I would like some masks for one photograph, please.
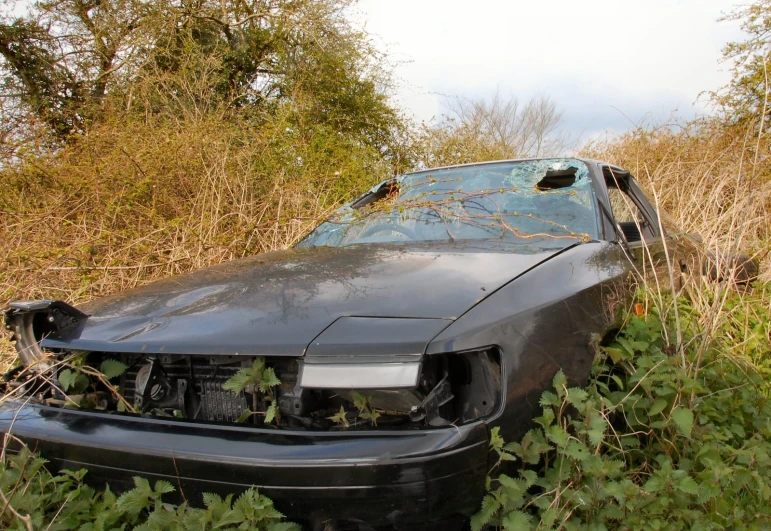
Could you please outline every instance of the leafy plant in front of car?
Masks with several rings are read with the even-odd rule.
[[[373,426],[377,426],[377,420],[380,416],[380,412],[371,406],[371,398],[359,392],[352,392],[352,401],[357,411],[355,414],[359,419],[370,422]],[[351,423],[348,417],[348,413],[344,406],[340,405],[340,409],[333,415],[326,418],[332,421],[338,428],[347,428],[351,427]]]
[[[270,424],[276,418],[278,411],[275,387],[281,384],[273,368],[267,366],[264,357],[257,357],[251,366],[244,367],[222,385],[222,389],[238,394],[244,391],[255,393],[259,392],[265,401],[264,424]],[[242,422],[256,412],[247,409],[238,421]]]
[[[161,480],[152,485],[145,478],[134,477],[134,488],[118,496],[108,488],[100,492],[83,483],[87,470],[72,471],[63,470],[57,475],[50,474],[45,467],[45,460],[31,453],[25,446],[17,455],[7,454],[0,464],[0,500],[6,508],[0,516],[0,525],[4,529],[26,531],[41,529],[96,531],[131,528],[139,531],[160,530],[184,531],[216,529],[252,529],[266,531],[300,531],[298,524],[283,521],[283,515],[273,506],[273,502],[252,487],[234,499],[232,494],[224,498],[212,493],[203,494],[203,508],[194,508],[185,503],[178,506],[164,502],[163,497],[177,490],[171,483]]]
[[[104,359],[98,368],[88,364],[87,352],[77,351],[71,351],[58,365],[57,379],[66,398],[65,407],[92,407],[98,409],[104,409],[99,398],[99,389],[106,389],[117,403],[117,410],[122,411],[134,411],[132,407],[109,381],[124,373],[129,368],[123,363],[114,359]]]
[[[490,526],[508,529],[692,529],[753,529],[771,527],[771,406],[768,383],[748,365],[724,355],[713,348],[699,354],[697,348],[686,349],[685,356],[667,354],[664,327],[656,312],[645,317],[629,316],[625,328],[612,344],[602,349],[586,388],[572,387],[562,372],[555,374],[552,388],[541,396],[542,413],[535,426],[520,441],[505,443],[496,427],[491,434],[491,450],[498,455],[480,511],[472,518],[473,531]]]
[[[358,415],[361,419],[368,420],[372,423],[373,426],[377,426],[377,420],[380,416],[380,413],[372,407],[370,397],[357,392],[353,393],[354,404],[358,411]]]
[[[346,409],[341,405],[339,410],[333,415],[326,418],[333,422],[339,427],[347,428],[350,427],[350,423],[347,417]]]

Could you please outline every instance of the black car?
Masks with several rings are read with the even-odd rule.
[[[538,399],[559,369],[575,384],[586,382],[598,344],[613,333],[619,308],[629,305],[637,277],[656,274],[663,285],[695,262],[696,242],[661,219],[628,172],[603,162],[568,158],[480,163],[411,173],[380,183],[323,223],[292,249],[259,255],[171,278],[75,308],[61,301],[16,302],[4,314],[23,364],[6,376],[10,395],[0,407],[0,431],[12,433],[45,456],[54,468],[88,468],[87,480],[121,490],[136,476],[169,480],[194,505],[203,492],[237,492],[256,485],[291,520],[334,529],[421,528],[430,523],[442,528],[463,521],[479,509],[489,465],[489,432],[495,426],[508,441],[524,435],[538,411]]]

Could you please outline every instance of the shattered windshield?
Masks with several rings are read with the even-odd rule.
[[[561,158],[471,165],[408,174],[381,183],[356,200],[342,208],[308,235],[298,246],[341,246],[367,243],[454,240],[503,239],[537,243],[565,240],[568,244],[580,240],[586,241],[599,237],[594,199],[588,167],[579,159]]]

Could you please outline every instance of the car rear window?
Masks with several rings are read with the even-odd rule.
[[[362,196],[339,210],[307,236],[298,246],[340,246],[369,243],[453,240],[507,239],[531,243],[564,241],[566,246],[578,240],[598,239],[598,230],[594,196],[588,166],[578,159],[560,158],[483,164],[453,167],[407,174],[379,184]]]

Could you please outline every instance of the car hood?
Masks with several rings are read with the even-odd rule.
[[[521,246],[448,244],[428,247],[381,245],[366,245],[337,248],[322,247],[266,253],[177,276],[93,302],[82,307],[88,318],[44,341],[42,346],[108,352],[225,355],[301,356],[314,338],[341,317],[401,318],[445,320],[447,325],[504,284],[561,251]],[[445,326],[433,321],[425,327],[426,344]]]

